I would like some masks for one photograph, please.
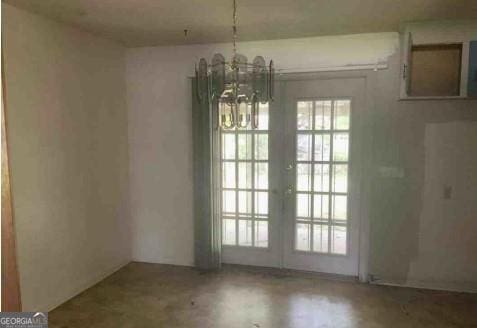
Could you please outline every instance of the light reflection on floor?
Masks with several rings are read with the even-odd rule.
[[[352,307],[348,301],[344,299],[334,299],[324,296],[318,296],[311,294],[292,294],[289,299],[288,315],[289,321],[288,327],[356,327],[355,314]]]

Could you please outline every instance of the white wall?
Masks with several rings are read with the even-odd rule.
[[[440,254],[436,246],[432,261],[440,261],[454,264],[434,267],[434,277],[442,283],[438,286],[428,278],[430,273],[421,270],[429,262],[425,249],[429,248],[428,242],[435,246],[439,243],[432,231],[425,228],[434,223],[439,224],[423,208],[426,169],[426,128],[427,124],[477,121],[477,100],[398,101],[400,75],[397,33],[374,34],[239,43],[239,50],[251,58],[257,54],[274,59],[277,68],[289,71],[303,71],[326,67],[341,68],[351,65],[363,66],[386,62],[389,68],[375,73],[376,81],[373,113],[373,176],[368,177],[372,183],[369,208],[370,230],[370,252],[369,271],[377,281],[406,284],[419,281],[421,286],[455,288],[477,286],[477,275],[464,276],[457,271],[475,269],[476,263],[465,263],[477,250],[456,243],[454,252],[465,253],[457,261],[449,262],[448,254]],[[127,85],[129,114],[130,174],[133,259],[140,261],[193,265],[192,173],[191,108],[188,76],[192,75],[194,65],[200,57],[211,58],[216,51],[230,56],[230,45],[212,45],[180,46],[127,49]],[[477,217],[471,213],[464,223],[466,231],[477,231]],[[461,207],[471,211],[473,200],[467,197],[458,197],[453,201]],[[398,177],[382,174],[383,168],[403,173]],[[452,236],[463,227],[447,232]],[[456,277],[451,282],[448,277]],[[442,225],[438,230],[444,232]]]
[[[417,257],[411,262],[408,279],[411,283],[418,285],[423,281],[431,281],[436,287],[477,291],[475,283],[477,275],[477,237],[477,121],[471,122],[461,122],[451,122],[426,124],[424,140],[425,152],[425,165],[424,188],[422,196],[422,208],[419,224],[419,237]]]
[[[2,3],[2,37],[5,58],[7,121],[10,151],[14,213],[23,311],[50,310],[130,261],[128,194],[127,110],[125,96],[125,50],[118,45],[23,11]]]

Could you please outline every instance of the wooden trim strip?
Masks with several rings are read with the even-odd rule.
[[[15,232],[14,227],[11,189],[8,150],[6,127],[6,92],[3,53],[1,58],[2,68],[1,82],[2,86],[2,102],[1,125],[2,132],[1,141],[1,162],[2,166],[1,195],[2,204],[1,209],[1,286],[1,311],[6,312],[17,312],[21,311],[21,301],[19,279],[16,257]]]

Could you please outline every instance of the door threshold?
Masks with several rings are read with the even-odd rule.
[[[358,276],[350,276],[338,274],[326,273],[311,271],[298,270],[294,269],[272,267],[256,266],[245,265],[237,264],[227,264],[223,263],[222,268],[226,271],[232,272],[239,271],[245,271],[249,273],[261,274],[265,274],[280,278],[292,277],[301,278],[318,278],[337,281],[350,282],[359,282]]]

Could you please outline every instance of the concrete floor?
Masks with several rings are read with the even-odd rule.
[[[155,264],[131,263],[119,271],[49,313],[50,327],[214,327],[229,328],[334,327],[477,327],[477,295],[369,285],[354,282],[333,280],[308,274],[290,273],[273,270],[227,266],[219,273],[202,273],[192,268]]]

